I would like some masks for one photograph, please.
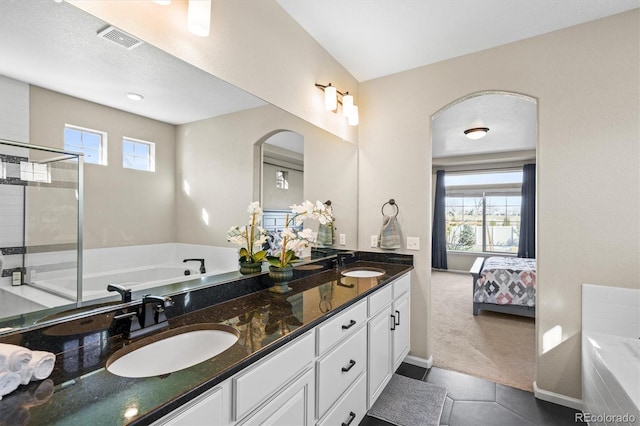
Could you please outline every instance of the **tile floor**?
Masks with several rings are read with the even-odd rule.
[[[447,387],[447,396],[440,422],[441,425],[456,426],[530,426],[534,425],[545,426],[554,426],[584,424],[575,420],[576,410],[536,399],[532,393],[492,382],[479,378],[456,372],[433,367],[428,371],[421,367],[403,363],[395,373],[442,386]],[[389,423],[366,415],[359,426],[389,426]]]

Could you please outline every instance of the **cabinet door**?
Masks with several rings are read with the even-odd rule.
[[[189,426],[205,425],[220,426],[227,424],[230,412],[230,408],[223,405],[223,387],[217,387],[202,395],[184,407],[156,422],[154,426],[164,425]]]
[[[410,344],[410,293],[408,291],[394,301],[393,308],[393,315],[395,318],[395,329],[392,334],[393,340],[393,356],[394,362],[393,371],[395,371],[400,365],[408,353]]]
[[[284,425],[309,426],[313,424],[314,416],[314,411],[313,406],[315,398],[314,393],[314,370],[310,368],[290,385],[285,388],[273,399],[242,422],[241,425]]]
[[[392,329],[391,306],[388,306],[368,322],[368,338],[369,342],[368,353],[368,408],[370,409],[390,379],[392,374]]]

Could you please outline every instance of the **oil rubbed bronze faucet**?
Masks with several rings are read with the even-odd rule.
[[[200,266],[199,270],[201,274],[206,274],[205,261],[203,258],[194,258],[192,259],[184,259],[183,262],[184,263],[191,261],[195,261],[200,262]]]
[[[165,314],[165,308],[173,305],[173,300],[169,297],[165,297],[149,295],[145,295],[142,300],[142,305],[136,310],[117,315],[113,318],[117,320],[124,319],[129,319],[128,325],[124,327],[123,336],[127,339],[133,339],[147,335],[164,328],[168,327],[169,324]]]

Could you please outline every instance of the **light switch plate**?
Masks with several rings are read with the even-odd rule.
[[[341,234],[343,233],[339,234],[339,245],[343,246],[346,245],[346,234]]]
[[[407,239],[406,246],[407,250],[420,250],[420,238],[418,237],[407,237]]]
[[[371,235],[371,247],[377,247],[378,245],[378,236],[376,235]]]

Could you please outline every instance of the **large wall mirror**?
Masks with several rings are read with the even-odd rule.
[[[148,281],[152,271],[184,276],[185,271],[198,275],[201,264],[182,259],[205,258],[207,283],[214,283],[217,276],[227,280],[237,272],[237,248],[225,240],[229,227],[247,223],[247,206],[258,198],[254,182],[260,179],[262,155],[256,147],[270,135],[276,136],[273,141],[291,136],[304,141],[301,160],[304,172],[297,202],[332,199],[337,231],[346,235],[346,245],[337,248],[354,249],[357,244],[357,147],[315,126],[234,87],[146,43],[128,49],[97,35],[110,25],[69,4],[43,0],[4,0],[0,20],[0,91],[5,104],[3,111],[12,110],[12,119],[0,118],[0,137],[65,150],[65,128],[102,132],[107,137],[102,164],[84,164],[83,294],[80,298],[66,297],[59,287],[39,298],[30,294],[28,307],[16,313],[1,305],[22,296],[34,275],[47,286],[46,273],[63,274],[74,267],[70,246],[62,254],[54,241],[38,240],[37,227],[26,224],[25,252],[38,251],[41,260],[36,264],[23,264],[25,285],[13,287],[10,276],[0,278],[0,329],[8,324],[13,329],[30,326],[46,317],[75,309],[96,309],[106,303],[118,303],[119,294],[105,292],[107,283]],[[178,288],[164,275],[157,275],[145,286],[134,288],[134,298],[143,293],[163,294]],[[140,151],[137,143],[155,154],[152,170],[135,167]],[[143,95],[143,100],[133,101],[124,96],[129,92]],[[0,247],[3,257],[7,259],[13,247]],[[38,223],[38,218],[25,218],[24,224]],[[46,205],[55,208],[55,200],[48,200]],[[16,125],[24,131],[13,132]]]

